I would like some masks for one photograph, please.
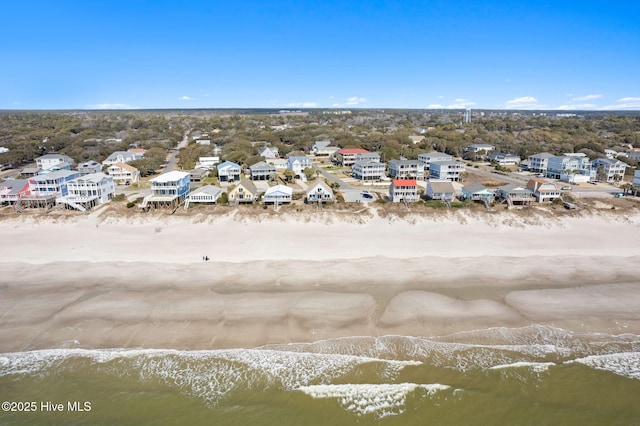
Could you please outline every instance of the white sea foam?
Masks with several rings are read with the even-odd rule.
[[[599,370],[603,370],[612,372],[621,376],[640,380],[640,352],[631,352],[627,353],[619,353],[604,355],[598,355],[590,356],[574,360],[573,362],[580,363]]]
[[[49,374],[73,367],[74,363],[64,364],[73,359],[90,359],[100,371],[119,376],[136,376],[142,381],[161,381],[189,395],[200,397],[211,403],[215,403],[234,390],[263,390],[273,388],[289,390],[302,386],[331,383],[335,379],[346,375],[363,365],[371,364],[381,379],[387,380],[396,378],[403,368],[410,365],[420,365],[415,361],[397,361],[345,355],[298,353],[268,350],[224,350],[202,351],[153,350],[148,349],[126,350],[115,349],[109,350],[58,349],[5,354],[0,365],[0,376],[11,374]]]
[[[558,365],[552,362],[516,362],[516,363],[501,365],[494,366],[489,369],[494,370],[517,368],[527,368],[537,373],[546,372],[550,367]]]
[[[380,417],[402,414],[404,412],[408,395],[422,389],[424,395],[433,396],[436,392],[450,389],[450,387],[442,384],[425,384],[403,383],[401,384],[350,384],[305,386],[297,389],[314,398],[328,398],[337,399],[341,407],[360,416],[370,414]]]

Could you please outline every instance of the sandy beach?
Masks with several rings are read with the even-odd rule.
[[[493,327],[519,327],[538,323],[583,332],[640,333],[640,215],[591,214],[562,217],[521,217],[508,213],[471,215],[452,213],[429,217],[381,217],[374,213],[348,217],[329,213],[252,216],[236,212],[214,215],[197,214],[192,216],[142,215],[125,218],[101,212],[54,219],[26,215],[0,221],[0,352],[63,347],[98,348],[121,347],[196,349],[251,347],[274,343],[307,342],[343,336],[381,336],[385,335],[432,336]]]

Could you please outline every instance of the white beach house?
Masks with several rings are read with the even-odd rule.
[[[267,189],[263,196],[263,204],[276,204],[280,205],[285,204],[291,204],[293,192],[292,188],[288,187],[284,185],[276,185]]]
[[[62,154],[49,153],[51,154],[46,154],[35,159],[37,168],[41,171],[48,172],[46,171],[65,170],[70,170],[72,165],[76,162],[70,157]]]
[[[424,179],[424,163],[417,160],[392,160],[388,162],[388,174],[391,178],[400,179],[417,179],[419,180]]]
[[[466,167],[464,163],[456,161],[435,161],[431,163],[429,173],[431,179],[441,180],[460,181],[462,173],[466,172]]]
[[[543,152],[532,155],[528,157],[529,165],[529,171],[538,174],[546,175],[548,166],[548,159],[554,157],[552,153]]]
[[[107,157],[101,164],[109,166],[119,163],[126,163],[134,161],[138,158],[134,152],[122,151],[116,151]]]
[[[218,187],[211,185],[205,185],[195,190],[190,192],[185,202],[185,210],[189,209],[189,204],[196,203],[215,204],[219,198],[222,193],[222,189]]]
[[[419,196],[418,192],[417,181],[414,179],[394,179],[391,184],[389,188],[389,199],[393,202],[415,202],[419,200]]]
[[[533,192],[533,194],[538,202],[545,202],[552,201],[556,199],[561,197],[561,192],[555,183],[539,178],[534,178],[529,180],[526,187]]]
[[[303,177],[305,168],[309,168],[312,167],[312,163],[308,156],[292,156],[287,159],[287,169],[293,171],[296,177]]]
[[[623,180],[627,164],[617,159],[603,158],[599,158],[592,161],[592,167],[596,172],[596,176],[598,180],[602,180],[608,182],[615,182]]]
[[[101,164],[95,161],[90,161],[83,163],[79,164],[77,168],[80,173],[84,175],[89,174],[98,173],[102,171],[102,167]]]
[[[115,194],[115,187],[113,178],[101,172],[78,177],[67,182],[67,194],[56,197],[56,203],[78,210],[83,211],[89,210],[98,205],[104,204],[112,199]]]
[[[108,175],[112,177],[116,185],[128,185],[140,181],[140,173],[138,169],[128,164],[124,163],[117,163],[108,167],[107,171]]]
[[[423,162],[425,172],[429,170],[431,162],[437,161],[440,162],[446,162],[453,161],[454,157],[448,154],[443,153],[439,152],[431,152],[419,154],[418,159],[422,164]]]
[[[330,202],[336,201],[333,190],[323,181],[318,181],[307,190],[305,197],[307,203]]]
[[[427,182],[426,190],[426,194],[429,199],[435,200],[439,200],[449,202],[455,200],[455,189],[452,182],[448,180],[430,179]]]
[[[362,160],[360,161],[356,161],[352,166],[352,177],[359,180],[364,181],[380,181],[385,174],[385,164],[377,161],[372,161]]]

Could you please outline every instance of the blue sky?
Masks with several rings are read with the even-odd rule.
[[[385,108],[586,109],[640,109],[640,1],[539,1],[535,2],[487,1],[474,3],[451,1],[304,1],[176,1],[170,0],[6,1],[0,16],[0,109],[199,108],[301,108],[306,107]]]

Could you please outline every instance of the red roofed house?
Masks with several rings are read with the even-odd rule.
[[[420,197],[419,197],[417,189],[417,181],[414,179],[395,179],[390,186],[389,191],[389,197],[392,202],[414,202],[418,201]]]
[[[345,148],[337,151],[335,157],[337,161],[343,166],[350,166],[354,164],[356,160],[356,154],[362,154],[369,153],[369,151],[365,149],[357,148]]]

